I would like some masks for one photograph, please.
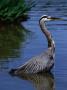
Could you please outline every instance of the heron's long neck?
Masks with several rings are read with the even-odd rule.
[[[50,32],[49,32],[44,24],[44,20],[42,18],[40,21],[40,26],[42,31],[45,35],[48,41],[48,48],[50,48],[51,47],[54,51],[55,47],[55,44]]]

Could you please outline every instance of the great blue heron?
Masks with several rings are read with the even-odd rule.
[[[47,51],[42,53],[42,54],[39,55],[34,57],[27,62],[23,65],[22,65],[16,69],[12,69],[11,72],[12,72],[16,75],[22,73],[22,72],[25,73],[37,73],[43,71],[50,71],[54,64],[55,50],[55,43],[50,32],[47,30],[46,25],[43,24],[47,21],[54,20],[61,20],[61,18],[57,18],[45,15],[44,15],[40,18],[39,23],[40,26],[42,31],[46,37],[48,42],[48,47]]]

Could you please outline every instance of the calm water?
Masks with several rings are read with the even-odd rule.
[[[55,67],[53,71],[54,77],[54,79],[51,74],[44,75],[46,74],[37,75],[25,76],[24,78],[22,74],[20,77],[21,78],[15,77],[10,76],[8,72],[11,68],[15,68],[19,66],[25,62],[26,61],[33,56],[40,54],[42,52],[47,49],[47,43],[46,39],[43,34],[40,30],[39,24],[38,21],[41,15],[46,14],[52,16],[61,17],[65,19],[67,19],[67,1],[65,0],[38,0],[37,3],[36,7],[32,8],[32,9],[29,13],[30,19],[28,19],[28,21],[22,23],[23,26],[30,31],[32,31],[27,34],[24,34],[22,35],[21,32],[20,31],[18,36],[18,31],[16,33],[16,35],[14,31],[7,32],[10,30],[7,31],[6,36],[1,30],[0,38],[1,36],[0,43],[0,76],[0,90],[53,90],[54,86],[55,88],[55,90],[67,90],[67,21],[53,21],[47,22],[47,27],[52,34],[54,38],[56,45],[56,54]],[[4,39],[2,36],[3,33],[5,38],[6,37],[8,37]],[[21,36],[23,36],[23,37],[23,39],[21,39]],[[10,36],[11,34],[12,38]],[[20,29],[16,29],[18,30],[19,30]],[[54,85],[55,82],[55,87]],[[19,28],[21,27],[17,27]],[[3,28],[2,30],[4,30]]]

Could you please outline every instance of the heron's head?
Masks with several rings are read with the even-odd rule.
[[[56,20],[64,20],[61,18],[53,17],[45,15],[44,15],[39,19],[45,21]]]

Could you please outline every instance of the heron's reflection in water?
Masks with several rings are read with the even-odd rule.
[[[49,73],[46,73],[42,72],[44,73],[32,74],[22,74],[18,75],[19,77],[19,78],[30,81],[30,83],[31,81],[33,85],[36,89],[37,90],[54,90],[54,78],[53,74]]]

